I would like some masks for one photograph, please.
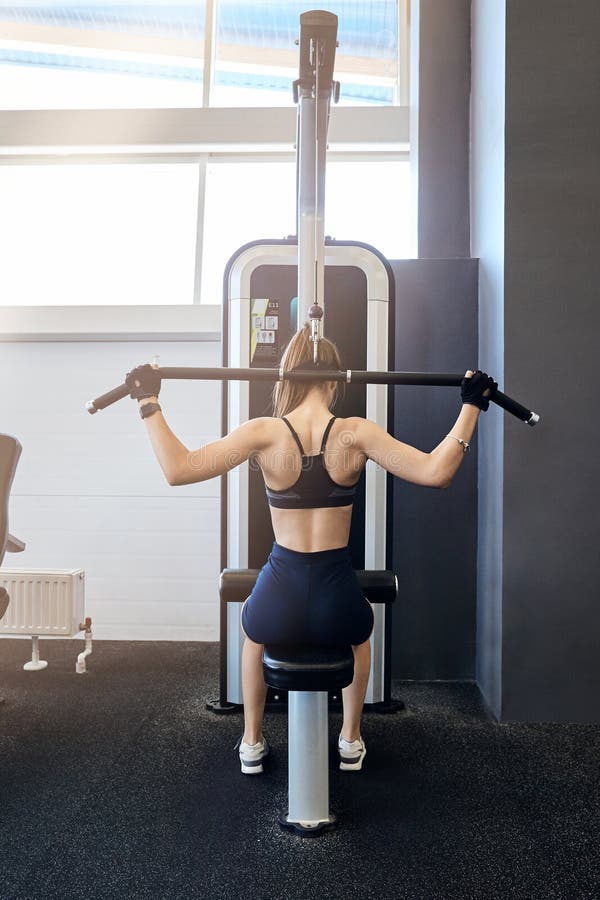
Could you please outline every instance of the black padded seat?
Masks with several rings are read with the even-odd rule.
[[[398,590],[398,583],[396,574],[390,570],[357,570],[356,573],[360,586],[368,600],[372,603],[391,603],[396,601]]]
[[[357,570],[356,574],[360,585],[368,600],[372,603],[390,603],[395,601],[398,589],[396,576],[394,572],[389,570]],[[221,597],[224,602],[242,602],[248,597],[254,586],[259,573],[259,569],[242,569],[226,568],[221,572],[219,586]]]
[[[354,658],[351,646],[339,646],[285,645],[265,645],[263,657],[263,668],[266,683],[277,690],[323,691],[337,690],[352,683],[354,671]],[[358,581],[368,600],[372,603],[391,603],[395,601],[398,588],[395,572],[387,570],[356,570]],[[226,568],[221,573],[219,587],[222,603],[242,602],[250,595],[259,573],[259,569],[242,569]]]
[[[263,670],[266,683],[275,689],[287,691],[323,691],[336,690],[347,686],[352,682],[354,674],[354,655],[350,645],[332,646],[292,645],[265,645],[263,653]]]
[[[219,588],[221,600],[227,603],[232,602],[243,602],[251,593],[259,573],[259,569],[242,569],[226,568],[220,573]]]

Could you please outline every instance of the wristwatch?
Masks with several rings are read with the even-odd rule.
[[[158,411],[161,411],[161,406],[156,401],[151,403],[141,404],[139,408],[140,416],[143,419],[147,418],[151,416]]]

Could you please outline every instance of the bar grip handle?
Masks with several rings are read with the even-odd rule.
[[[532,427],[536,425],[540,419],[540,415],[528,409],[512,398],[497,389],[490,402],[494,402],[505,410]]]
[[[85,408],[90,414],[94,414],[98,411],[106,408],[121,399],[130,395],[130,389],[124,384],[119,386],[93,400],[86,401]]]

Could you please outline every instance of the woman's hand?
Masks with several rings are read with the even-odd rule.
[[[132,399],[141,400],[153,397],[158,397],[161,385],[161,378],[159,372],[149,364],[145,364],[135,368],[125,376],[125,384],[130,390],[130,396]]]
[[[480,370],[473,371],[468,369],[461,383],[461,391],[462,403],[473,405],[486,412],[489,405],[489,400],[497,390],[498,385],[493,378]]]

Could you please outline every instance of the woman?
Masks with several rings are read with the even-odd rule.
[[[263,678],[262,655],[263,643],[309,642],[325,644],[351,643],[354,654],[354,680],[343,692],[343,722],[338,741],[341,770],[359,771],[367,750],[359,728],[370,669],[370,638],[374,617],[352,568],[348,543],[355,486],[368,458],[398,477],[421,486],[448,488],[459,467],[482,410],[486,410],[497,383],[483,372],[468,370],[462,383],[462,408],[452,430],[429,454],[395,439],[375,423],[357,416],[339,420],[330,412],[336,400],[337,382],[279,381],[274,388],[274,416],[251,419],[223,438],[190,452],[169,429],[157,403],[161,377],[150,365],[137,367],[125,377],[133,399],[138,399],[155,454],[170,485],[190,484],[219,476],[250,458],[262,469],[275,538],[271,553],[242,609],[242,625],[246,637],[241,658],[245,729],[238,745],[242,773],[259,774],[269,747],[261,731],[267,688]],[[313,347],[308,324],[293,336],[282,357],[283,370],[312,368]],[[338,350],[330,340],[319,341],[319,363],[325,370],[340,370]]]

